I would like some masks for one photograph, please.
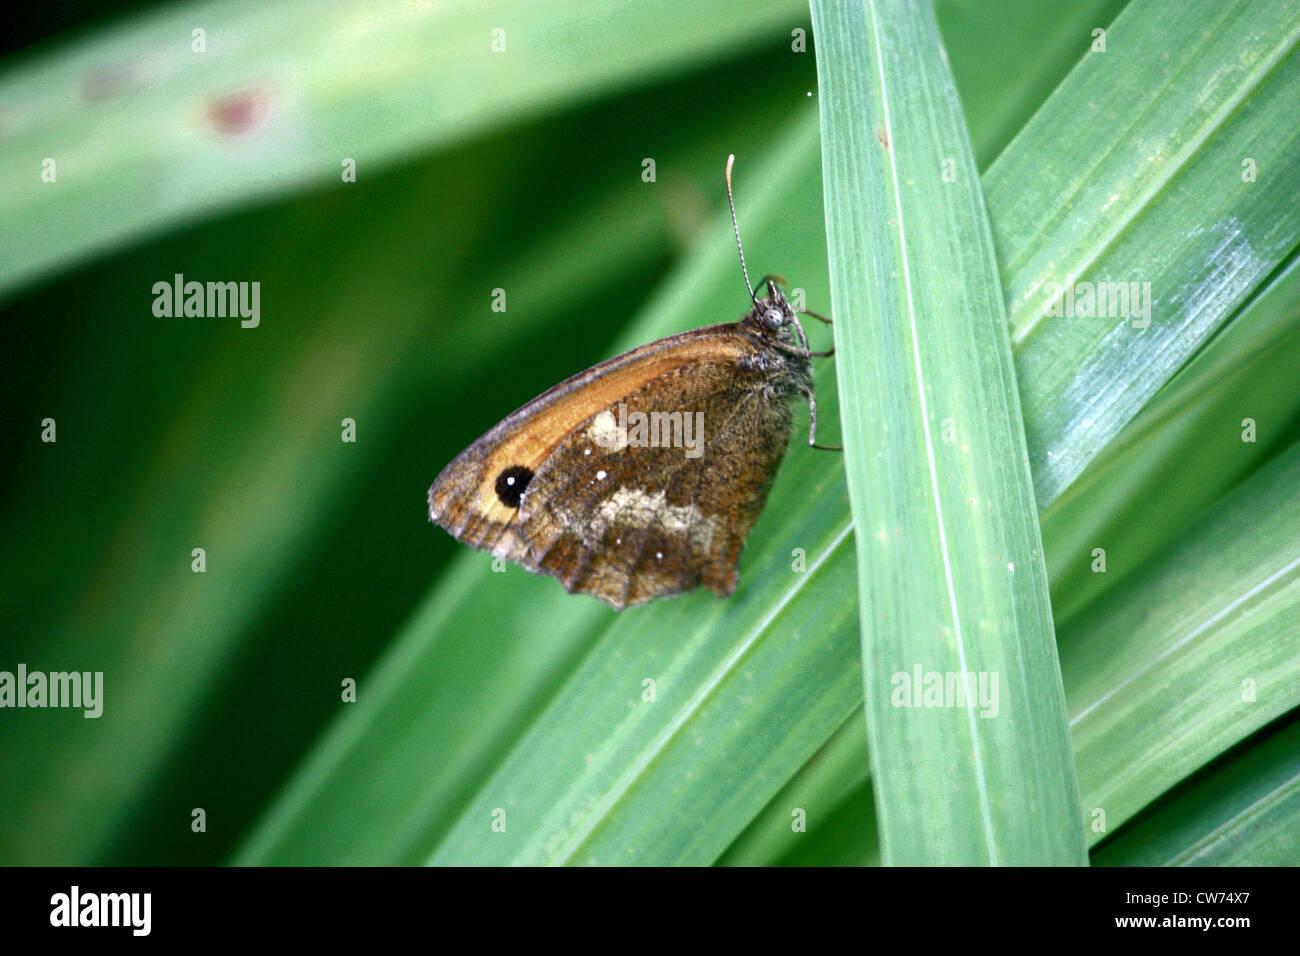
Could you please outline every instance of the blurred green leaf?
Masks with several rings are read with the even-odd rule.
[[[385,203],[361,204],[326,216],[281,214],[256,246],[262,259],[248,271],[268,288],[263,326],[210,337],[191,364],[147,395],[91,391],[88,407],[74,408],[66,396],[55,402],[61,457],[49,456],[24,498],[30,505],[5,524],[0,593],[9,607],[20,606],[36,581],[61,580],[70,597],[49,607],[40,642],[28,641],[28,660],[105,672],[107,706],[92,732],[71,722],[23,723],[0,736],[0,763],[22,760],[24,775],[0,777],[0,796],[11,811],[0,817],[0,838],[12,860],[53,862],[74,851],[104,852],[127,809],[144,798],[175,757],[172,749],[279,588],[284,587],[316,540],[320,520],[357,475],[360,459],[338,440],[343,418],[358,421],[363,449],[378,439],[414,374],[444,376],[454,398],[459,354],[453,349],[422,355],[413,346],[425,333],[439,294],[414,267],[379,289],[364,280],[381,258],[400,263],[410,255]],[[78,349],[86,370],[80,387],[112,374],[99,359],[127,329],[151,326],[137,357],[143,377],[191,333],[149,315],[148,281],[136,281],[137,312],[117,324],[91,325]],[[332,242],[338,261],[333,279],[309,286],[296,281],[301,260],[282,251],[297,229],[327,231],[345,222],[353,226]],[[388,197],[391,203],[450,205],[475,174],[467,168]],[[564,252],[556,248],[550,268],[513,278],[518,303],[553,294]],[[453,337],[485,357],[504,346],[489,328],[471,323]],[[601,262],[612,271],[640,240],[631,222],[622,243],[608,243]],[[573,211],[590,231],[609,217],[605,197],[593,197],[592,206]],[[97,527],[106,511],[112,512],[111,533],[86,547],[86,529]],[[206,549],[206,573],[191,572],[193,547]],[[386,238],[375,238],[375,215],[390,223]],[[119,495],[110,491],[119,470],[130,480]],[[109,476],[92,464],[106,457],[115,463]],[[370,335],[351,333],[359,315]],[[381,369],[384,387],[372,387]],[[132,301],[129,288],[116,301]]]
[[[1128,0],[1072,0],[1068,3],[976,0],[936,0],[935,6],[944,45],[967,118],[972,145],[979,169],[986,169],[1089,48],[1092,29],[1108,26]]]
[[[220,4],[180,4],[99,32],[50,55],[31,55],[0,78],[0,113],[5,160],[0,166],[0,293],[84,256],[157,232],[178,222],[307,186],[340,180],[345,159],[354,160],[360,177],[420,150],[452,143],[734,51],[763,43],[764,31],[791,21],[799,6],[787,0],[757,0],[746,5],[745,30],[737,30],[732,7],[652,0],[621,6],[615,16],[603,0],[454,0],[394,3],[226,0]],[[41,179],[46,159],[55,160],[56,182]]]

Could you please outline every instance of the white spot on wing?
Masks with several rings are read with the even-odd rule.
[[[595,416],[587,432],[588,437],[599,447],[612,452],[621,450],[626,447],[627,441],[626,433],[620,429],[614,415],[608,410],[604,410]]]
[[[622,487],[607,497],[592,513],[586,528],[590,540],[598,540],[612,524],[640,529],[657,525],[666,534],[674,536],[690,536],[692,549],[698,553],[708,551],[716,528],[716,519],[704,516],[694,505],[668,505],[664,491],[649,494],[639,489]],[[657,552],[656,557],[662,561],[662,552]]]

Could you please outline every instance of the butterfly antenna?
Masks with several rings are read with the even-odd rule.
[[[748,273],[739,232],[732,192],[731,173],[734,160],[734,154],[730,154],[726,164],[725,173],[726,187],[733,229],[738,247],[742,269],[747,290],[750,291],[752,301],[757,304],[754,288],[749,282]]]

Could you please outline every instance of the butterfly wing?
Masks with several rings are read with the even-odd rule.
[[[521,502],[519,520],[535,569],[559,578],[568,590],[592,594],[618,608],[703,585],[723,597],[734,591],[740,552],[761,510],[790,437],[791,419],[788,404],[765,394],[762,377],[728,366],[693,366],[687,374],[670,374],[629,394],[595,418],[546,460]],[[627,446],[601,447],[601,419],[621,423],[632,440]]]
[[[429,491],[430,517],[462,541],[560,579],[568,590],[594,594],[617,608],[703,585],[723,596],[733,591],[740,550],[761,509],[790,435],[790,412],[784,400],[774,397],[754,359],[761,347],[732,324],[675,335],[607,361],[558,385],[503,420],[447,466]],[[660,415],[658,422],[681,427],[678,438],[695,440],[695,449],[669,444],[655,447],[636,441],[621,446],[610,427],[637,414]]]

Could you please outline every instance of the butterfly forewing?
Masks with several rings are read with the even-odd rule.
[[[718,361],[738,361],[748,346],[740,336],[725,334],[735,326],[715,326],[666,338],[613,358],[563,382],[509,415],[465,450],[443,470],[429,490],[429,516],[461,541],[517,560],[523,546],[516,529],[516,508],[497,491],[496,482],[509,468],[521,469],[515,481],[536,473],[549,455],[582,423],[648,381],[709,356]]]

